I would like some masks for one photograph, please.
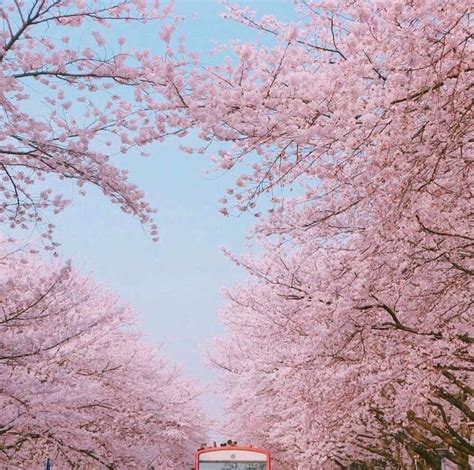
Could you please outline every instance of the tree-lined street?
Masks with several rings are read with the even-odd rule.
[[[0,467],[38,469],[50,458],[54,469],[188,469],[197,446],[216,432],[272,451],[274,469],[470,469],[474,455],[472,277],[473,273],[472,140],[472,15],[466,3],[443,0],[384,1],[302,0],[275,3],[276,16],[268,3],[224,2],[215,28],[226,22],[236,29],[235,40],[218,45],[217,52],[199,49],[177,10],[191,16],[201,3],[178,1],[176,5],[140,0],[5,0],[0,6],[0,223],[2,228],[0,281]],[[208,361],[218,377],[212,386],[224,407],[217,423],[202,406],[203,387],[144,337],[139,312],[100,282],[76,267],[81,258],[66,261],[56,231],[64,214],[82,197],[110,201],[144,227],[143,239],[160,243],[160,201],[150,200],[128,170],[140,167],[139,156],[153,159],[168,142],[177,142],[181,152],[207,161],[218,175],[234,178],[214,207],[223,220],[253,221],[244,253],[226,249],[229,269],[235,264],[245,275],[243,281],[225,290],[219,321],[225,331],[213,340],[196,331],[196,344],[208,350]],[[175,315],[157,304],[158,315]],[[178,335],[191,325],[177,325]],[[212,30],[199,32],[212,39]],[[115,267],[122,270],[118,252]]]

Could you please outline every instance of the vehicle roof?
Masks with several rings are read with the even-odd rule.
[[[258,453],[262,453],[270,456],[270,451],[265,449],[260,448],[251,446],[251,445],[247,446],[235,445],[226,445],[224,446],[210,447],[202,448],[197,450],[197,454],[202,454],[202,453],[219,451],[226,450],[239,450],[252,451]]]

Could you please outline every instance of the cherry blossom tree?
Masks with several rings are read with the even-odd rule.
[[[390,325],[382,314],[372,315],[353,306],[352,292],[345,293],[349,279],[334,269],[335,255],[323,259],[321,251],[316,251],[314,256],[289,256],[276,248],[257,263],[253,260],[243,262],[253,277],[248,287],[238,286],[228,293],[229,304],[222,317],[229,333],[220,342],[213,360],[224,373],[224,389],[232,418],[229,427],[241,430],[241,439],[245,436],[273,448],[285,467],[318,468],[330,458],[346,464],[352,460],[381,458],[397,467],[418,460],[418,467],[435,468],[438,450],[451,448],[449,457],[464,469],[470,452],[468,424],[472,415],[469,368],[473,357],[468,352],[466,338],[457,335],[469,328],[469,319],[464,315],[445,326],[446,317],[436,323],[436,336],[402,331]],[[334,287],[342,293],[334,294]]]
[[[2,468],[40,468],[49,456],[58,468],[106,468],[110,469],[185,468],[197,443],[202,440],[205,424],[197,403],[197,391],[193,385],[181,378],[179,371],[158,355],[137,333],[133,313],[102,287],[79,275],[69,266],[54,266],[29,258],[29,262],[23,264],[21,256],[10,255],[2,258],[0,289],[1,322],[0,365],[0,460]]]
[[[252,281],[231,291],[223,319],[229,330],[213,359],[223,371],[233,425],[259,442],[272,447],[284,468],[318,468],[324,464],[344,466],[355,461],[377,461],[403,468],[437,468],[441,455],[460,468],[467,469],[473,452],[469,429],[472,424],[472,250],[473,246],[470,160],[472,119],[469,11],[461,1],[429,0],[398,2],[296,1],[298,20],[286,24],[269,15],[258,18],[251,10],[228,6],[228,17],[273,38],[273,45],[238,44],[232,48],[237,59],[195,74],[181,93],[190,121],[200,126],[203,140],[224,142],[215,159],[218,168],[238,170],[236,184],[222,200],[222,212],[249,211],[259,219],[253,237],[264,254],[257,258],[245,257],[236,259],[249,271]]]
[[[176,21],[170,18],[170,6],[157,1],[127,0],[7,0],[0,3],[0,223],[5,231],[41,227],[47,250],[57,248],[49,215],[63,210],[68,203],[54,179],[75,181],[81,195],[89,185],[98,188],[107,198],[147,226],[153,239],[158,237],[152,218],[154,211],[145,200],[143,192],[130,182],[118,155],[146,154],[146,146],[171,134],[183,135],[185,131],[173,111],[183,106],[179,92],[181,85],[180,68],[183,64],[170,47]],[[70,265],[56,267],[39,261],[30,253],[2,256],[0,274],[1,339],[0,344],[0,460],[2,468],[39,468],[49,456],[59,468],[184,468],[204,431],[204,419],[198,408],[196,389],[140,338],[134,323],[134,314],[106,290],[74,272]],[[163,51],[162,56],[134,47],[131,30],[153,22],[157,34],[154,49]]]
[[[41,227],[47,250],[57,248],[49,215],[60,212],[68,203],[54,179],[75,181],[82,195],[87,187],[96,186],[106,197],[147,226],[153,239],[158,237],[152,218],[154,211],[145,200],[143,192],[130,181],[117,156],[138,154],[147,155],[146,146],[171,134],[184,134],[172,111],[179,106],[180,62],[170,46],[176,20],[170,19],[170,6],[157,1],[45,0],[7,0],[0,3],[0,223],[5,231]],[[203,439],[204,421],[197,405],[197,390],[139,337],[132,312],[106,290],[74,272],[70,266],[51,266],[24,252],[2,256],[0,274],[1,337],[0,346],[0,459],[2,468],[39,468],[49,456],[59,468],[184,468],[188,462],[195,444]],[[163,56],[135,48],[130,30],[154,22],[157,49]]]
[[[53,224],[48,224],[47,214],[60,212],[68,203],[49,175],[64,180],[77,181],[81,195],[88,184],[97,187],[105,196],[148,226],[152,237],[157,238],[156,226],[152,222],[153,210],[145,200],[143,192],[128,180],[127,171],[123,170],[113,156],[135,154],[134,148],[144,147],[151,142],[162,140],[168,132],[178,134],[183,131],[166,111],[170,103],[179,99],[174,90],[180,83],[178,70],[179,62],[169,44],[176,23],[169,19],[170,6],[160,6],[161,2],[124,0],[108,2],[97,0],[6,0],[0,6],[0,196],[0,224],[13,228],[30,228],[34,225],[43,225],[45,238],[50,241],[50,250],[57,245],[52,239]],[[126,36],[116,34],[116,28],[129,29],[141,27],[152,20],[157,24],[157,44],[163,43],[163,57],[127,44]]]

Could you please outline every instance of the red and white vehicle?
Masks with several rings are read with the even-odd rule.
[[[267,450],[261,449],[250,446],[238,446],[236,442],[231,441],[227,441],[227,443],[212,447],[202,447],[196,452],[195,459],[194,470],[271,470],[271,453]]]

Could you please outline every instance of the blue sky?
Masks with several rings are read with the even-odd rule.
[[[74,204],[61,214],[56,221],[58,241],[62,243],[62,253],[65,258],[70,258],[83,273],[90,274],[116,292],[137,311],[149,341],[162,345],[163,353],[182,366],[185,374],[204,384],[213,382],[216,373],[206,367],[203,351],[213,338],[223,332],[216,316],[222,301],[219,295],[220,289],[245,278],[245,273],[233,265],[222,253],[220,247],[225,246],[238,253],[245,249],[245,236],[254,221],[251,216],[225,218],[218,213],[218,199],[233,180],[232,174],[214,178],[203,173],[213,165],[204,157],[184,154],[179,149],[180,144],[198,143],[191,136],[187,141],[172,139],[162,144],[155,144],[151,149],[152,157],[145,159],[130,154],[125,160],[125,165],[130,171],[131,180],[144,190],[148,201],[159,210],[157,220],[160,236],[160,243],[153,243],[145,234],[137,221],[124,214],[101,195],[90,189],[86,198],[78,197],[75,189],[65,195],[73,199]],[[180,25],[179,31],[184,33],[189,49],[200,51],[204,56],[215,42],[222,43],[235,38],[252,40],[253,34],[238,25],[218,18],[223,7],[215,0],[177,0],[175,12],[188,18]],[[263,12],[288,15],[292,9],[292,1],[241,2]],[[133,32],[127,31],[128,39],[143,48],[156,49],[155,32],[149,29],[137,30],[135,25]],[[219,405],[213,397],[207,396],[203,399],[204,408],[212,415],[219,414]]]

